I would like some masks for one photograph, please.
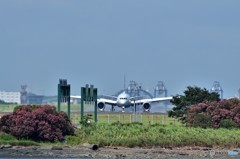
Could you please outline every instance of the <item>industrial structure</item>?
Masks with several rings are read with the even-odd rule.
[[[121,90],[114,95],[117,96],[123,92],[124,91],[130,95],[132,97],[136,97],[149,98],[166,97],[167,97],[167,89],[163,81],[158,81],[158,82],[152,93],[148,91],[143,89],[142,85],[138,83],[135,81],[130,81],[128,87],[125,89]]]
[[[21,104],[27,104],[27,85],[21,85]]]
[[[138,84],[138,83],[134,81],[130,81],[130,82],[127,88],[122,90],[121,90],[114,95],[115,96],[119,96],[122,92],[126,91],[125,92],[130,95],[130,97],[146,98],[153,98],[153,95],[149,92],[148,91],[143,89],[141,84]]]
[[[33,93],[27,92],[27,85],[21,85],[21,91],[19,92],[14,92],[0,91],[0,100],[4,101],[6,103],[23,104],[42,104],[42,103],[44,96],[42,95],[37,95]]]
[[[157,85],[154,90],[154,95],[155,99],[157,97],[167,97],[167,90],[163,82],[164,81],[158,81]]]
[[[42,104],[42,103],[44,96],[42,95],[37,95],[32,93],[28,93],[27,96],[27,104]]]
[[[44,96],[42,95],[37,95],[33,93],[27,92],[27,85],[21,85],[21,93],[20,91],[21,97],[21,104],[42,104],[42,103]]]
[[[221,99],[223,99],[223,90],[220,84],[220,82],[216,81],[215,80],[210,90],[210,92],[215,92],[219,94]]]

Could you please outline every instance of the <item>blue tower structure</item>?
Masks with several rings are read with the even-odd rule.
[[[117,96],[124,91],[130,95],[131,97],[135,97],[140,99],[141,98],[153,98],[153,95],[149,92],[143,89],[141,84],[138,84],[138,83],[134,81],[130,81],[130,82],[127,88],[119,91],[113,96]],[[124,85],[125,87],[125,84]]]
[[[163,97],[161,96],[167,97],[167,90],[165,86],[163,81],[158,81],[157,85],[154,90],[154,95],[155,99],[157,97]]]
[[[212,88],[211,87],[210,92],[215,92],[219,94],[222,101],[223,97],[223,90],[220,84],[220,82],[216,81],[214,81]]]

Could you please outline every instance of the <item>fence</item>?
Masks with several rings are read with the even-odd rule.
[[[139,122],[145,124],[154,124],[171,125],[180,125],[180,123],[177,119],[168,117],[166,114],[127,114],[120,113],[118,114],[114,114],[108,113],[110,114],[98,114],[98,123],[104,123],[109,124],[117,122],[124,123],[128,123]],[[71,120],[74,125],[79,125],[80,117],[80,115],[78,114],[75,114],[71,115]]]

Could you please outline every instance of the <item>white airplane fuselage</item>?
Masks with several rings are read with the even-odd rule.
[[[123,108],[123,109],[131,106],[131,100],[130,95],[125,92],[121,93],[117,98],[117,106]]]

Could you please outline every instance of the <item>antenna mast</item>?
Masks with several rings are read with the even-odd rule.
[[[124,73],[124,92],[126,88],[126,78]]]

